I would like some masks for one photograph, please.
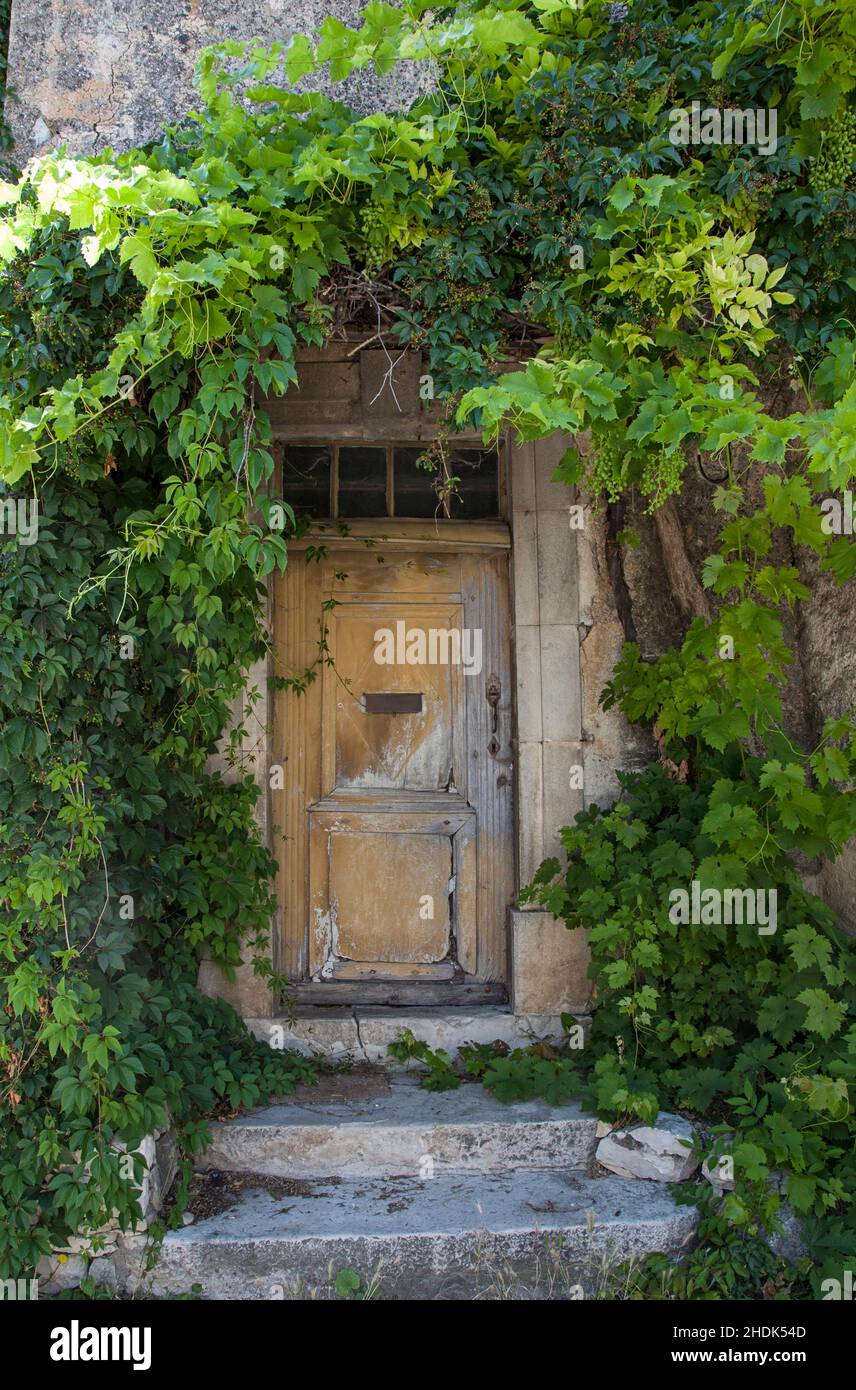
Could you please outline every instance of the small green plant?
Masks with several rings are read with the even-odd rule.
[[[396,1040],[387,1045],[388,1054],[400,1061],[420,1061],[428,1068],[420,1083],[425,1090],[439,1092],[457,1089],[461,1083],[461,1079],[453,1070],[449,1054],[443,1049],[432,1050],[427,1043],[416,1038],[411,1029],[404,1029]]]
[[[485,1070],[482,1076],[483,1084],[501,1100],[507,1102],[541,1098],[553,1106],[569,1100],[578,1090],[578,1073],[572,1062],[564,1057],[547,1058],[540,1055],[535,1048],[514,1050],[506,1056],[496,1058]]]
[[[571,1015],[562,1015],[565,1038],[558,1046],[548,1041],[536,1041],[530,1047],[511,1050],[500,1041],[488,1044],[470,1043],[460,1047],[457,1065],[443,1049],[434,1050],[424,1041],[417,1039],[410,1029],[405,1029],[394,1042],[388,1045],[388,1053],[400,1061],[420,1061],[428,1068],[420,1083],[427,1091],[443,1091],[457,1089],[465,1079],[480,1081],[503,1101],[542,1099],[553,1105],[559,1105],[579,1090],[579,1072],[570,1059],[570,1051],[578,1046],[577,1038],[582,1032],[581,1024]]]
[[[359,1274],[351,1268],[344,1268],[337,1273],[333,1287],[338,1297],[346,1300],[365,1301],[374,1301],[380,1296],[380,1285],[374,1277],[364,1286]]]

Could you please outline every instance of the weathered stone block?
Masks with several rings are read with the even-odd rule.
[[[517,659],[516,666],[517,704],[517,734],[521,743],[540,743],[543,737],[541,669],[540,662],[540,629],[536,626],[518,626],[516,630]],[[529,805],[528,799],[522,805]]]
[[[148,1261],[149,1241],[145,1235],[127,1234],[121,1236],[116,1253],[112,1258],[119,1286],[127,1294],[136,1294],[146,1273]]]
[[[540,615],[537,558],[537,517],[534,511],[522,510],[515,513],[514,522],[514,547],[512,561],[514,620],[518,633],[522,626],[533,626],[540,623]]]
[[[516,1015],[578,1013],[586,1011],[590,1005],[591,984],[587,977],[589,954],[586,934],[582,929],[570,930],[548,912],[511,909],[511,989],[513,1009]]]
[[[537,504],[539,513],[551,511],[563,513],[567,523],[568,508],[572,498],[565,484],[552,482],[553,475],[563,455],[573,442],[572,437],[557,433],[535,442],[535,473]]]
[[[576,533],[570,529],[567,507],[564,511],[539,511],[537,527],[537,554],[540,622],[546,625],[575,625],[579,622],[578,589],[576,554]]]
[[[113,1294],[118,1294],[120,1290],[120,1282],[115,1260],[110,1255],[102,1255],[92,1261],[89,1270],[89,1276],[96,1286],[108,1288]]]
[[[582,745],[578,742],[566,743],[545,743],[543,749],[543,782],[544,794],[543,843],[544,857],[558,856],[564,863],[564,852],[561,845],[560,832],[563,827],[573,824],[575,815],[585,807],[583,789],[578,785],[582,771]],[[576,774],[572,782],[572,769]]]
[[[581,736],[581,710],[579,632],[576,625],[552,625],[541,627],[541,659],[542,715],[545,740],[564,742],[579,740]]]
[[[702,1173],[714,1189],[719,1193],[733,1190],[735,1185],[733,1174],[733,1160],[729,1154],[721,1154],[716,1159],[706,1158],[702,1164]]]
[[[90,1262],[80,1254],[64,1255],[55,1253],[49,1256],[44,1256],[39,1260],[36,1270],[40,1294],[54,1294],[66,1290],[76,1288],[87,1274]]]
[[[300,1193],[286,1199],[247,1184],[233,1209],[167,1235],[155,1270],[147,1284],[155,1294],[176,1293],[200,1282],[208,1299],[263,1299],[334,1298],[330,1269],[354,1268],[365,1283],[378,1279],[385,1297],[438,1301],[489,1297],[499,1278],[522,1291],[538,1283],[536,1268],[555,1255],[560,1288],[578,1284],[593,1291],[602,1283],[604,1266],[657,1251],[678,1251],[693,1233],[698,1214],[689,1207],[676,1207],[668,1190],[613,1178],[590,1178],[572,1170],[523,1171],[497,1174],[437,1174],[430,1182],[412,1177],[337,1182],[304,1180]]]
[[[517,770],[517,806],[525,809],[525,813],[518,816],[518,867],[520,887],[529,882],[543,859],[543,746],[539,741],[521,742],[518,747]]]
[[[291,1017],[276,1020],[246,1019],[247,1026],[256,1037],[269,1042],[274,1038],[277,1045],[309,1056],[318,1055],[330,1060],[368,1062],[396,1070],[403,1066],[388,1054],[388,1045],[397,1040],[404,1029],[409,1029],[432,1048],[444,1048],[453,1057],[464,1043],[504,1041],[509,1047],[524,1047],[543,1039],[558,1041],[561,1036],[561,1022],[556,1012],[542,1011],[524,1016],[505,1007],[488,1006],[412,1009],[357,1008],[351,1009],[314,1009],[308,1006],[298,1006]]]
[[[516,531],[519,513],[536,511],[534,443],[515,443],[510,450],[509,480],[512,514]]]
[[[242,1017],[271,1015],[273,1011],[273,995],[262,977],[256,975],[251,964],[246,964],[236,967],[234,980],[230,981],[213,961],[203,959],[200,964],[197,984],[201,992],[210,998],[221,999],[232,1006]]]
[[[504,1104],[482,1087],[468,1085],[435,1096],[419,1085],[421,1073],[377,1072],[338,1075],[326,1094],[322,1086],[307,1088],[306,1095],[213,1125],[211,1145],[196,1160],[197,1169],[323,1179],[332,1173],[341,1178],[393,1178],[403,1175],[433,1177],[436,1171],[508,1173],[520,1170],[584,1168],[594,1155],[596,1120],[573,1103],[554,1106],[540,1100]]]
[[[332,1060],[344,1060],[361,1057],[361,1046],[357,1022],[351,1009],[330,1009],[316,1010],[296,1009],[291,1017],[273,1018],[266,1016],[244,1018],[248,1028],[259,1040],[278,1049],[295,1051],[310,1056],[317,1054]]]

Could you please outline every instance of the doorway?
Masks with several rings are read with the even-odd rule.
[[[507,978],[507,912],[514,893],[512,725],[508,530],[482,479],[473,482],[477,510],[494,510],[493,517],[409,516],[410,457],[396,491],[396,456],[408,451],[374,445],[342,454],[312,445],[298,461],[303,489],[338,489],[319,509],[329,513],[289,547],[289,565],[273,596],[275,669],[286,685],[276,693],[274,741],[282,777],[272,785],[272,817],[278,849],[283,968],[303,1003],[495,1003],[505,998]],[[348,474],[361,463],[374,477],[375,506],[385,517],[356,516],[347,495]],[[321,461],[310,473],[310,448]]]

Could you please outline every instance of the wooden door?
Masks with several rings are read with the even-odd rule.
[[[273,819],[283,828],[280,883],[286,972],[292,980],[312,982],[300,998],[378,999],[380,985],[392,996],[404,986],[422,987],[426,999],[465,994],[496,999],[486,986],[506,979],[506,916],[513,889],[510,675],[507,555],[502,545],[467,548],[464,528],[455,528],[447,541],[409,546],[405,535],[369,548],[354,537],[331,542],[321,558],[313,548],[293,551],[276,608],[275,643],[279,674],[296,675],[315,662],[322,633],[326,654],[306,692],[283,691],[278,699],[277,738],[283,750],[285,775],[281,792],[274,791]]]

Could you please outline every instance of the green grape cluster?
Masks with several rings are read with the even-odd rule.
[[[91,481],[93,477],[101,475],[103,465],[100,459],[93,451],[93,443],[91,429],[87,426],[66,440],[55,445],[55,463],[60,470],[77,481]]]
[[[842,108],[829,122],[824,134],[820,151],[814,160],[811,178],[812,186],[816,192],[822,193],[832,188],[843,188],[852,176],[853,164],[856,159],[856,113],[848,108]]]
[[[680,490],[686,461],[681,448],[669,453],[664,449],[653,448],[646,453],[642,462],[640,485],[642,492],[650,501],[649,512],[659,506],[671,495],[677,494]]]
[[[649,503],[649,511],[660,505],[670,496],[679,492],[686,462],[681,449],[670,453],[654,444],[641,448],[626,441],[617,429],[595,434],[586,485],[595,497],[604,496],[608,502],[618,501],[631,483],[636,482]]]
[[[366,270],[371,274],[377,273],[390,258],[390,250],[387,218],[383,208],[376,203],[368,202],[362,210],[361,230],[363,241],[363,259]]]
[[[483,186],[477,183],[473,183],[468,186],[469,204],[469,219],[473,225],[483,224],[489,221],[493,215],[493,204],[489,193]]]
[[[587,482],[588,487],[595,498],[604,494],[609,502],[615,502],[621,497],[626,480],[627,457],[618,435],[612,432],[595,435]]]
[[[58,447],[58,463],[63,472],[76,480],[80,480],[80,470],[83,459],[83,452],[79,437],[73,436]]]
[[[559,323],[555,329],[554,350],[558,358],[569,359],[578,355],[584,347],[583,341],[576,329],[567,323]]]

